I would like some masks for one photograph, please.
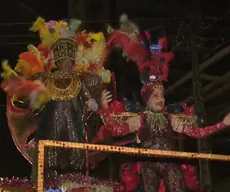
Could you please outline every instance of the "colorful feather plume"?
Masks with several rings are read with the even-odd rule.
[[[15,71],[11,69],[10,65],[8,64],[8,60],[4,60],[2,63],[2,65],[3,73],[1,73],[1,77],[2,77],[4,81],[6,81],[13,77],[18,77],[18,75]]]
[[[87,70],[91,72],[100,76],[101,76],[103,82],[108,82],[110,81],[110,77],[111,73],[106,70],[104,70],[103,66],[106,60],[108,53],[103,33],[99,32],[100,33],[88,33],[85,31],[81,32],[83,33],[78,33],[75,37],[77,42],[79,43],[78,46],[78,50],[76,54],[76,63],[77,63],[75,67],[76,70],[81,71]]]
[[[134,62],[139,66],[140,65],[146,60],[150,57],[149,52],[149,51],[144,48],[139,40],[139,39],[124,31],[120,30],[115,30],[109,38],[107,42],[107,45],[110,49],[112,45],[121,49],[125,52],[126,55],[128,60],[130,60]]]
[[[45,22],[45,20],[43,18],[39,17],[33,24],[30,30],[34,32],[39,32],[39,35],[43,45],[44,46],[49,48],[52,44],[60,38],[68,37],[73,36],[71,32],[68,29],[68,24],[67,22],[62,20],[60,21],[53,21]]]
[[[34,53],[28,52],[24,52],[19,55],[19,57],[18,62],[15,68],[15,71],[19,73],[25,77],[27,78],[36,74],[36,73],[43,72],[44,72],[44,66],[42,62],[37,55],[32,54]]]

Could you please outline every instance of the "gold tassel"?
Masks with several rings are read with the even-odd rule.
[[[139,138],[137,133],[136,136],[136,141],[139,145],[141,142]]]

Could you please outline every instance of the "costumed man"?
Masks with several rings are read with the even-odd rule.
[[[104,128],[111,136],[116,137],[127,135],[131,133],[135,133],[140,141],[141,148],[146,148],[162,150],[176,150],[177,148],[174,139],[174,133],[181,133],[193,138],[200,139],[211,135],[225,128],[230,125],[230,114],[227,114],[222,121],[214,125],[202,128],[198,128],[194,123],[194,115],[189,123],[181,121],[179,116],[175,116],[164,111],[165,100],[164,93],[163,81],[166,81],[168,76],[168,63],[164,57],[153,55],[150,50],[146,50],[138,37],[136,33],[130,33],[130,31],[120,29],[113,31],[108,41],[108,46],[114,45],[115,46],[123,49],[128,60],[134,61],[138,66],[141,76],[142,83],[144,84],[141,93],[142,98],[146,104],[146,108],[145,111],[138,114],[131,114],[129,118],[126,114],[122,115],[122,112],[119,116],[122,118],[117,118],[117,116],[112,113],[110,108],[99,111],[102,117],[105,125]],[[158,192],[160,189],[160,180],[163,180],[167,192],[185,192],[185,184],[181,166],[176,163],[168,161],[154,159],[154,160],[149,159],[140,162],[140,169],[144,192]],[[128,185],[131,182],[129,179],[129,183],[125,183]],[[134,191],[133,188],[128,191]],[[138,179],[134,180],[138,182]]]
[[[100,101],[101,92],[100,91],[102,83],[109,83],[110,79],[110,72],[104,69],[103,66],[106,56],[106,45],[102,33],[95,34],[91,33],[81,32],[78,28],[81,22],[77,20],[72,20],[68,23],[65,21],[55,21],[45,22],[43,18],[38,18],[31,28],[32,31],[39,32],[41,43],[37,49],[33,45],[28,46],[28,52],[20,54],[17,66],[12,70],[5,60],[3,64],[4,73],[2,74],[3,80],[2,87],[7,94],[7,115],[9,127],[14,141],[20,151],[34,166],[34,170],[36,174],[36,159],[35,146],[39,140],[49,140],[75,142],[83,143],[88,141],[85,125],[85,118],[90,111],[97,111]],[[52,148],[46,150],[45,159],[46,176],[49,178],[56,178],[60,173],[81,172],[85,170],[85,156],[84,151]],[[34,140],[29,141],[29,137],[34,134]]]

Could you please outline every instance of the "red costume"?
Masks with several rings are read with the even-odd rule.
[[[140,120],[140,125],[138,129],[131,127],[129,123],[124,118],[119,119],[115,118],[110,109],[105,110],[100,112],[105,125],[105,129],[112,137],[124,136],[131,133],[135,133],[140,140],[140,144],[142,148],[158,149],[163,150],[177,150],[176,144],[174,138],[174,132],[171,125],[171,119],[174,115],[165,112],[155,111],[149,106],[144,112],[137,114],[135,118]],[[138,37],[125,30],[115,30],[108,40],[108,46],[115,46],[123,49],[126,54],[128,60],[134,61],[137,65],[141,74],[150,78],[141,80],[144,85],[141,92],[143,100],[147,103],[156,89],[164,89],[163,86],[162,81],[167,81],[168,73],[168,64],[172,59],[174,55],[170,52],[166,52],[158,51],[157,54],[148,54],[152,51],[147,50],[142,46],[143,44]],[[148,159],[140,162],[140,173],[143,181],[142,185],[145,192],[158,192],[164,189],[168,192],[185,192],[185,183],[189,188],[193,188],[193,190],[200,191],[196,181],[192,185],[190,180],[189,182],[189,178],[194,180],[194,171],[191,167],[164,160],[152,159]],[[203,128],[196,128],[189,124],[184,126],[182,133],[193,138],[200,139],[209,136],[226,127],[222,122]],[[135,173],[138,173],[139,168],[131,166],[130,168],[125,167],[122,179],[126,184],[126,190],[132,192],[140,180]],[[159,42],[163,48],[167,48],[167,41],[161,41]],[[131,174],[129,178],[128,172]],[[188,173],[193,173],[192,176]],[[163,182],[165,187],[163,188]],[[187,117],[190,118],[189,114]],[[183,170],[185,174],[183,175]]]

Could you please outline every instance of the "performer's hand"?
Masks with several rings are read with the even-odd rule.
[[[136,131],[141,127],[141,123],[140,116],[134,116],[136,117],[131,117],[126,121],[129,125],[130,130],[135,131]]]
[[[172,118],[171,121],[171,125],[174,131],[178,133],[182,133],[183,131],[184,126],[182,122],[178,119],[176,118]]]
[[[108,103],[112,101],[112,96],[111,92],[107,91],[108,90],[103,90],[101,94],[101,100],[100,104],[101,108],[106,109],[108,108]]]
[[[228,113],[224,118],[222,122],[223,122],[223,124],[227,125],[225,126],[230,126],[230,113]]]

